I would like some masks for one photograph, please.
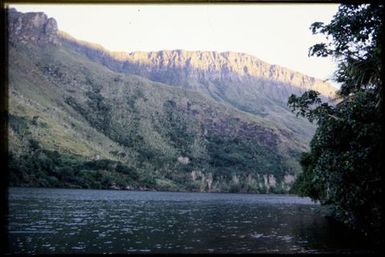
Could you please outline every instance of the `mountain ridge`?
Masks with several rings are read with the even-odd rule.
[[[201,79],[218,80],[228,80],[242,83],[243,80],[248,80],[252,83],[256,83],[260,80],[280,82],[282,87],[294,87],[295,93],[300,94],[309,89],[316,90],[329,100],[335,96],[336,88],[320,80],[278,65],[272,65],[250,54],[227,51],[223,52],[209,51],[166,50],[145,52],[141,51],[131,52],[111,51],[101,45],[82,40],[78,40],[67,33],[58,29],[56,20],[41,12],[22,15],[13,8],[10,11],[9,34],[20,42],[25,42],[29,40],[35,42],[48,42],[56,44],[65,44],[82,53],[115,71],[134,74],[171,85],[197,87],[196,85],[191,86],[190,83],[183,83],[187,78],[196,81],[192,84],[199,84]],[[165,70],[173,70],[177,79],[163,79]]]
[[[275,64],[270,64],[250,54],[230,51],[219,52],[215,51],[192,51],[180,49],[170,50],[125,52],[123,51],[111,51],[99,44],[90,43],[90,42],[76,39],[66,32],[59,31],[59,37],[64,43],[70,45],[77,50],[85,52],[89,57],[96,54],[105,59],[100,61],[114,70],[124,71],[128,64],[135,65],[150,65],[152,69],[183,68],[181,69],[195,69],[204,72],[216,72],[215,76],[219,77],[223,76],[228,79],[240,80],[250,78],[268,79],[277,81],[294,86],[302,90],[313,89],[319,92],[324,96],[328,98],[334,97],[336,89],[329,84],[321,80]],[[189,76],[191,72],[187,71],[186,75]],[[98,59],[97,55],[92,58]],[[113,61],[120,62],[112,64]],[[311,85],[311,88],[304,86]],[[84,48],[89,48],[88,51]]]

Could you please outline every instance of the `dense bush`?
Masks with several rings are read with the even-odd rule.
[[[313,33],[321,33],[332,39],[327,43],[316,44],[310,49],[310,54],[318,56],[333,56],[338,62],[338,68],[335,74],[335,79],[341,83],[337,104],[322,103],[318,92],[309,91],[298,97],[293,95],[289,99],[289,104],[297,114],[307,117],[311,121],[316,120],[318,127],[316,133],[311,141],[311,148],[310,152],[303,154],[301,160],[303,172],[293,188],[294,192],[319,200],[323,204],[332,206],[334,213],[334,217],[353,227],[367,233],[377,231],[381,228],[383,213],[382,203],[383,199],[383,123],[384,119],[382,101],[383,94],[382,67],[382,43],[383,25],[382,21],[384,6],[377,4],[366,4],[362,5],[341,5],[329,25],[317,22],[311,26]]]
[[[84,188],[108,188],[113,184],[124,186],[138,186],[142,180],[144,185],[155,184],[146,177],[141,177],[135,170],[122,163],[109,160],[97,160],[89,161],[68,155],[60,154],[56,151],[50,151],[42,149],[31,149],[31,154],[19,156],[17,156],[11,152],[8,157],[8,166],[10,174],[10,186],[32,186],[59,187],[78,186]]]
[[[208,139],[208,152],[210,156],[209,164],[213,168],[215,176],[221,176],[230,177],[232,173],[236,171],[241,174],[245,174],[249,173],[254,174],[272,174],[278,178],[282,177],[284,174],[284,166],[279,155],[266,146],[262,146],[249,139],[235,138],[230,138],[215,136],[213,136]]]

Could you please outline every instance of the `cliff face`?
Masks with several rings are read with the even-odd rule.
[[[247,84],[258,90],[264,90],[258,85],[263,84],[270,84],[272,90],[283,91],[282,97],[277,100],[287,101],[287,97],[292,93],[299,94],[307,90],[312,89],[319,92],[326,98],[331,98],[335,96],[335,88],[328,84],[318,79],[275,65],[271,65],[253,56],[243,53],[225,52],[195,51],[174,50],[170,51],[146,52],[134,52],[130,53],[122,52],[111,52],[105,49],[101,46],[82,41],[77,40],[65,33],[61,33],[60,36],[63,43],[84,54],[91,59],[100,63],[116,71],[139,75],[157,81],[173,85],[196,89],[207,89],[210,82],[214,84],[225,82],[229,82]]]
[[[59,44],[58,34],[58,29],[56,20],[52,18],[48,18],[47,15],[41,12],[33,13],[28,13],[24,14],[16,11],[17,10],[13,8],[8,11],[8,28],[9,40],[12,42],[18,42],[24,44],[31,42],[39,44],[51,43],[54,44]]]
[[[175,51],[143,52],[135,52],[127,54],[124,58],[119,57],[126,62],[127,67],[129,62],[133,65],[148,65],[153,70],[153,74],[166,72],[172,70],[181,72],[187,79],[204,80],[226,80],[236,82],[246,81],[256,79],[269,80],[290,85],[296,88],[305,90],[311,88],[317,90],[326,96],[332,96],[334,90],[327,84],[314,78],[290,70],[276,65],[270,65],[253,56],[244,53],[224,52],[220,53],[216,52],[210,52],[175,50]]]

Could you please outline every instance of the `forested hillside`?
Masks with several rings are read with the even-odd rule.
[[[92,45],[81,44],[58,30],[55,20],[42,13],[32,13],[22,14],[11,8],[9,15],[9,162],[11,186],[110,188],[235,192],[287,192],[300,170],[298,159],[299,153],[308,149],[308,143],[314,132],[314,126],[304,119],[295,117],[287,107],[284,98],[290,94],[311,88],[325,88],[325,98],[332,96],[331,87],[309,77],[275,66],[269,66],[269,77],[259,76],[253,69],[259,67],[256,58],[234,53],[195,53],[179,51],[157,53],[171,58],[163,58],[162,64],[155,65],[154,53],[137,53],[118,56]],[[198,69],[203,61],[192,61],[200,55],[204,59],[211,55],[217,58],[206,62],[209,66]],[[239,74],[239,69],[233,68],[239,56],[241,69],[249,75]],[[243,62],[248,59],[252,60],[250,67]],[[137,55],[147,56],[135,62]],[[217,67],[218,59],[222,64]],[[146,65],[144,60],[151,60]]]

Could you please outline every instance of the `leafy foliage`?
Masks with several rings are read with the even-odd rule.
[[[332,38],[329,44],[317,44],[310,49],[310,54],[318,56],[332,56],[339,61],[338,69],[336,73],[336,80],[341,83],[341,88],[338,93],[339,97],[337,104],[322,103],[317,92],[307,92],[299,97],[292,95],[289,99],[288,104],[298,115],[305,116],[311,121],[316,120],[318,127],[314,136],[310,143],[311,151],[302,155],[301,160],[303,171],[293,187],[293,191],[334,207],[335,217],[355,228],[358,228],[366,233],[378,229],[381,223],[382,211],[382,198],[383,194],[382,185],[383,157],[381,156],[383,144],[383,115],[381,103],[382,85],[380,74],[382,67],[380,38],[383,28],[380,14],[383,12],[383,5],[342,5],[329,25],[317,22],[312,24],[311,28],[314,33],[322,33]]]
[[[317,56],[333,56],[338,62],[338,68],[335,75],[335,80],[341,83],[340,96],[347,96],[351,93],[357,92],[361,90],[370,89],[376,92],[378,107],[381,103],[382,85],[381,77],[382,67],[382,44],[381,39],[383,35],[383,25],[382,20],[383,14],[383,5],[373,4],[365,4],[361,5],[341,5],[335,17],[328,25],[321,22],[316,22],[311,25],[311,29],[313,33],[321,33],[326,35],[328,39],[331,39],[328,44],[324,43],[317,44],[310,48],[309,54]]]

